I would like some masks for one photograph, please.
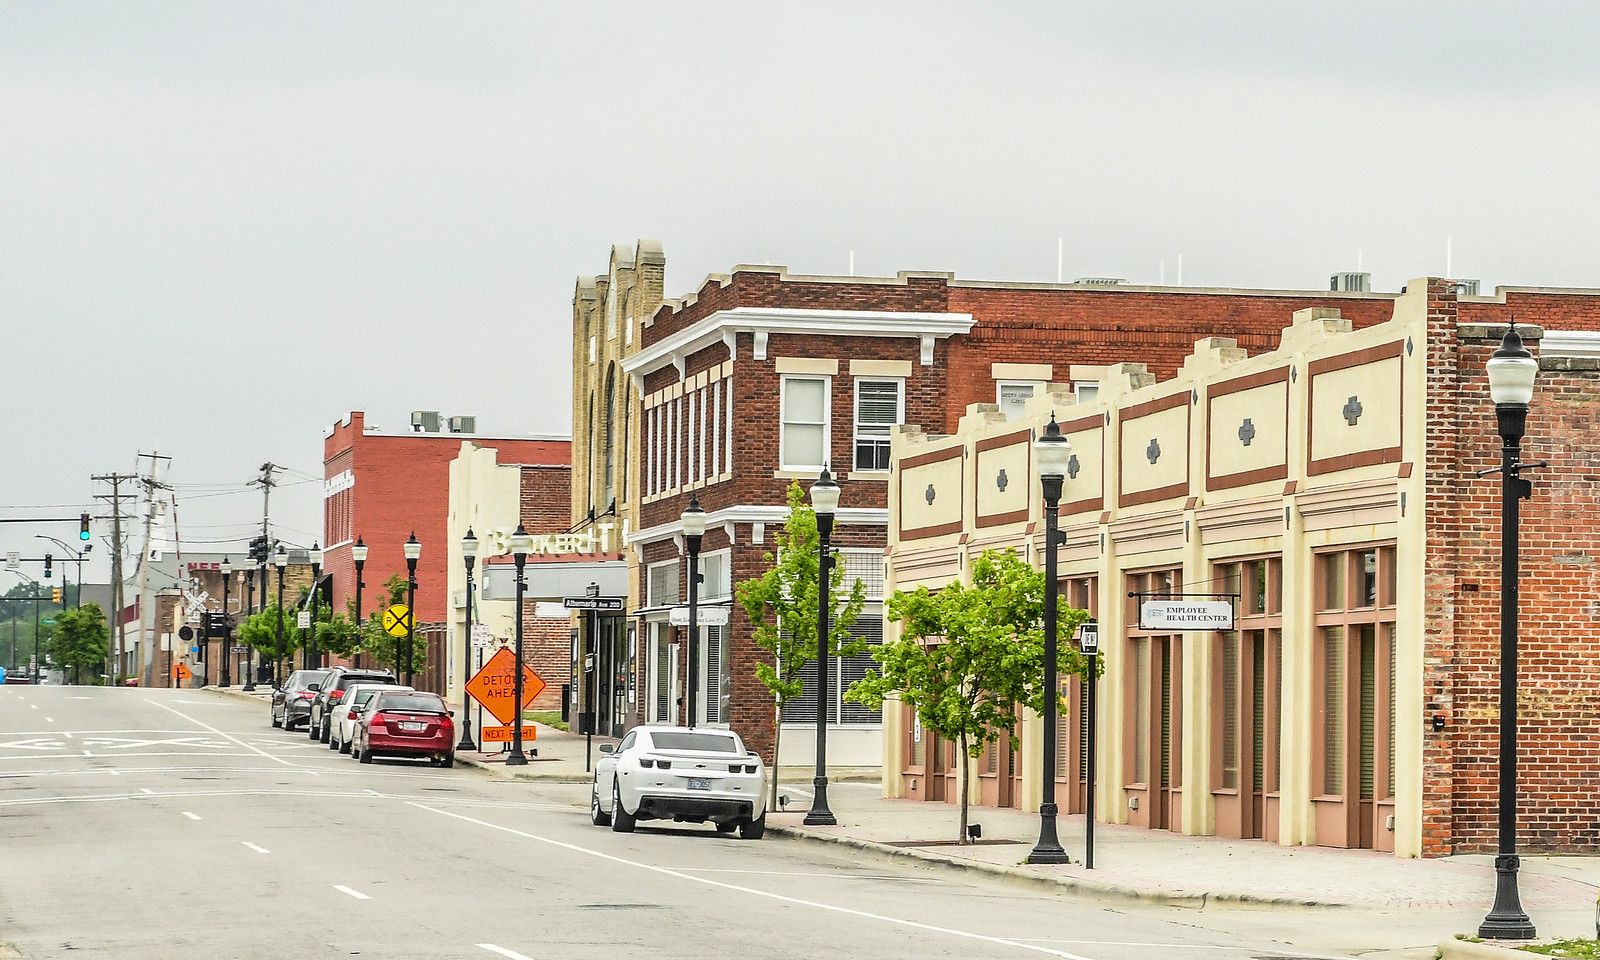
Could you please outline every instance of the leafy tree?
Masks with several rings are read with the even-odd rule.
[[[279,606],[274,602],[261,611],[246,617],[239,625],[235,632],[236,641],[248,645],[264,658],[269,659],[276,656],[279,618]],[[292,656],[299,644],[299,632],[296,627],[298,610],[286,608],[282,611],[283,621],[283,640],[285,656]]]
[[[1044,705],[1043,574],[1009,551],[986,551],[974,562],[971,586],[953,582],[932,594],[924,586],[911,593],[896,591],[888,604],[888,618],[903,624],[902,636],[873,652],[880,666],[850,688],[846,698],[877,708],[893,693],[912,708],[924,728],[958,744],[962,759],[958,843],[967,843],[971,762],[1004,734],[1016,748],[1017,707],[1022,706],[1041,712]],[[1058,668],[1062,676],[1086,676],[1087,661],[1069,640],[1088,613],[1062,604],[1058,608]]]
[[[56,629],[49,646],[49,659],[62,670],[71,668],[76,683],[84,669],[88,670],[91,677],[97,676],[103,669],[110,654],[110,629],[103,612],[97,604],[89,603],[81,608],[64,611],[56,617]]]
[[[819,600],[819,534],[815,512],[807,503],[805,493],[797,482],[791,482],[786,496],[790,513],[783,529],[775,535],[777,553],[765,553],[766,573],[736,585],[737,597],[754,627],[753,641],[772,654],[772,663],[760,662],[756,664],[756,678],[771,691],[775,702],[775,733],[771,785],[773,807],[778,793],[777,752],[781,736],[783,707],[804,694],[803,667],[817,659]],[[830,656],[855,656],[865,648],[865,642],[849,633],[864,604],[864,587],[859,579],[840,604],[844,573],[843,563],[834,562],[829,573],[830,597],[834,604],[829,627],[828,649]]]
[[[353,613],[321,617],[317,630],[317,646],[320,651],[342,658],[349,658],[362,646],[363,632],[353,618]],[[350,608],[353,612],[353,601]]]
[[[392,637],[382,628],[382,609],[392,605],[405,603],[406,581],[397,575],[392,575],[382,588],[384,599],[361,626],[359,649],[372,657],[376,663],[388,666],[398,678],[404,675],[405,637]],[[427,643],[420,635],[414,635],[411,663],[413,673],[422,673],[427,667]]]

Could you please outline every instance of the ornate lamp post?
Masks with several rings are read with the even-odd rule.
[[[1026,862],[1037,864],[1062,864],[1070,861],[1057,836],[1057,806],[1055,799],[1059,696],[1057,671],[1058,637],[1057,529],[1059,505],[1071,447],[1053,416],[1034,444],[1034,456],[1038,467],[1044,503],[1045,532],[1044,585],[1044,678],[1042,782],[1042,798],[1040,806],[1040,836]]]
[[[312,578],[310,598],[310,624],[306,646],[304,667],[309,670],[321,667],[321,656],[317,648],[317,631],[319,623],[319,599],[321,570],[324,553],[316,541],[309,552],[309,557],[312,569]]]
[[[277,575],[277,591],[276,656],[274,662],[274,685],[281,688],[285,682],[284,669],[285,654],[283,632],[283,597],[285,570],[288,562],[288,554],[283,544],[279,542],[273,560]]]
[[[687,549],[688,565],[688,694],[686,700],[686,726],[693,728],[696,723],[699,677],[698,586],[700,579],[698,560],[703,537],[706,527],[706,515],[697,498],[693,498],[680,516]]]
[[[247,646],[242,671],[244,675],[244,681],[243,692],[254,692],[253,647]],[[255,579],[253,570],[246,570],[240,571],[246,587],[246,601],[243,611],[254,612]],[[263,589],[263,603],[265,598]]]
[[[405,667],[406,685],[413,685],[414,636],[416,617],[414,609],[414,597],[417,584],[416,577],[416,568],[421,550],[421,545],[413,531],[404,545],[404,554],[408,568],[407,591],[407,606],[408,612],[405,651]]]
[[[803,821],[807,825],[833,825],[837,822],[828,804],[827,793],[826,755],[831,645],[830,641],[831,605],[830,591],[832,562],[830,541],[841,490],[825,467],[809,492],[816,519],[819,536],[819,604],[817,656],[817,711],[813,802]]]
[[[465,633],[463,644],[462,691],[462,735],[456,749],[462,751],[475,751],[477,746],[473,739],[470,710],[470,697],[466,689],[467,675],[471,668],[474,585],[474,566],[480,543],[470,526],[461,543],[466,575]]]
[[[513,686],[515,713],[513,721],[511,752],[506,761],[507,765],[525,765],[529,762],[524,752],[521,738],[523,687],[523,637],[524,633],[523,612],[525,585],[524,575],[526,560],[532,549],[532,539],[520,522],[510,541],[515,567],[515,624],[514,628],[515,658],[515,670]]]
[[[1519,902],[1518,879],[1520,863],[1516,845],[1517,793],[1517,696],[1520,500],[1531,497],[1531,482],[1520,475],[1525,466],[1519,457],[1539,364],[1523,345],[1513,320],[1487,366],[1491,397],[1495,405],[1502,448],[1501,615],[1501,661],[1500,665],[1498,823],[1495,900],[1480,928],[1480,937],[1502,939],[1533,939],[1536,935],[1534,926]]]
[[[231,559],[225,556],[221,562],[219,569],[222,576],[223,594],[223,610],[224,620],[220,669],[220,685],[225,688],[231,685],[230,663],[231,659],[231,620],[229,612],[231,577],[233,570]]]
[[[355,571],[355,620],[359,636],[364,627],[362,606],[364,585],[363,576],[364,565],[367,558],[369,549],[364,543],[359,535],[351,550]],[[353,664],[358,670],[361,666],[361,652],[359,644],[354,654]]]

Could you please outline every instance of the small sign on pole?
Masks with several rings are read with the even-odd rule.
[[[563,604],[566,609],[605,612],[622,612],[625,608],[625,597],[610,597],[588,596],[586,597],[567,597],[563,599]]]
[[[1080,624],[1078,630],[1078,640],[1081,653],[1087,656],[1095,656],[1098,652],[1099,643],[1098,626],[1097,622],[1090,620]]]
[[[727,606],[700,606],[697,611],[697,626],[726,626],[729,622],[731,608]],[[680,605],[672,608],[669,612],[669,625],[674,626],[689,626],[689,609],[687,605]]]
[[[14,551],[9,551],[6,555],[6,566],[8,570],[15,570],[20,568],[21,560],[21,556],[20,552]]]
[[[303,610],[298,612],[297,624],[299,629],[308,629],[311,624],[311,618],[309,610]]]

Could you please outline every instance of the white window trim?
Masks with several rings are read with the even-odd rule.
[[[860,420],[860,387],[863,382],[892,382],[896,384],[897,392],[896,401],[897,405],[895,426],[905,423],[905,377],[873,376],[855,377],[853,390],[851,466],[852,472],[873,473],[887,472],[872,468],[860,468],[856,462],[856,445],[859,441],[862,424]],[[892,425],[888,434],[892,438],[894,430]]]
[[[697,596],[698,603],[718,602],[732,598],[734,584],[732,575],[731,558],[731,548],[725,548],[720,550],[699,554],[698,559],[703,572],[706,562],[709,558],[720,557],[725,559],[729,577],[729,591],[726,595],[721,594],[713,596],[702,593]],[[698,589],[702,591],[706,588],[703,582]]]
[[[709,478],[707,471],[707,448],[710,444],[709,437],[713,435],[707,431],[709,415],[710,388],[703,388],[697,392],[700,397],[700,401],[698,427],[701,440],[699,449],[698,466],[698,475],[702,483],[708,482]]]
[[[793,464],[784,462],[784,434],[787,421],[787,384],[792,381],[820,381],[824,386],[823,415],[822,460],[831,461],[832,442],[831,438],[833,377],[825,375],[782,375],[780,379],[780,422],[779,445],[780,470],[816,472],[831,468],[831,462],[812,464]]]
[[[686,449],[687,455],[685,473],[687,486],[693,486],[698,478],[696,470],[696,445],[698,437],[695,427],[697,417],[698,391],[691,391],[687,393],[686,404],[686,434],[687,438]]]
[[[712,451],[710,461],[711,479],[715,479],[720,472],[720,467],[722,452],[722,380],[713,381],[711,389],[712,399],[712,414],[710,428],[710,433],[712,444]]]
[[[1083,402],[1083,388],[1094,388],[1098,397],[1099,385],[1099,381],[1089,381],[1078,381],[1074,383],[1074,398],[1080,402]]]
[[[674,559],[647,564],[646,569],[645,585],[647,604],[652,607],[661,606],[651,588],[655,579],[654,573],[657,569],[669,566],[677,568],[681,562]],[[682,585],[680,581],[678,593],[680,600],[674,602],[681,602],[683,595]],[[681,571],[675,571],[675,577],[681,581]]]
[[[680,461],[681,435],[679,409],[680,398],[674,398],[671,402],[670,422],[671,442],[669,453],[670,472],[668,480],[668,492],[676,490],[678,486]]]
[[[1032,387],[1030,398],[1038,397],[1047,384],[1047,381],[1007,379],[1008,380],[997,380],[995,386],[996,403],[1002,414],[1006,413],[1003,397],[1003,390],[1008,387]]]
[[[732,468],[733,438],[734,406],[734,400],[732,388],[732,380],[731,376],[727,378],[726,401],[724,411],[725,420],[724,425],[723,466],[723,473],[731,476]]]

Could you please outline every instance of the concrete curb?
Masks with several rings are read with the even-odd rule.
[[[1503,947],[1487,942],[1468,941],[1452,937],[1441,941],[1437,948],[1439,957],[1443,960],[1529,960],[1537,955],[1524,951]]]
[[[263,696],[253,693],[245,693],[240,689],[211,686],[192,688],[201,691],[257,703],[269,703],[271,696]]]
[[[769,822],[766,828],[769,832],[799,840],[843,846],[887,856],[912,859],[956,870],[967,870],[991,874],[1060,890],[1066,890],[1102,898],[1128,900],[1172,906],[1195,907],[1223,904],[1250,906],[1343,909],[1351,905],[1322,901],[1248,894],[1212,893],[1189,894],[1131,887],[1070,876],[1038,874],[1015,866],[951,859],[921,850],[850,837],[826,835],[803,829]]]
[[[501,779],[551,783],[588,784],[593,777],[589,774],[575,774],[554,772],[546,773],[519,771],[512,772],[502,763],[487,763],[458,752],[455,757],[457,763],[487,772]]]

